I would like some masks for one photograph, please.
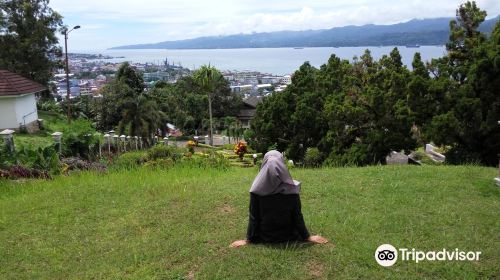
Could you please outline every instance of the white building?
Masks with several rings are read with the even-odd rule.
[[[38,117],[35,94],[45,90],[45,87],[20,75],[4,70],[0,70],[0,130],[7,129],[11,129],[18,130],[22,125],[26,126],[27,130],[31,132],[38,130]]]
[[[291,77],[290,75],[286,75],[282,77],[281,76],[280,82],[283,84],[287,85],[291,84]]]
[[[232,92],[247,92],[252,90],[253,86],[249,84],[245,85],[242,85],[230,86]]]

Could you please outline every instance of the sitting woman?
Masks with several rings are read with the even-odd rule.
[[[230,246],[235,247],[243,246],[249,243],[271,243],[297,241],[309,241],[315,243],[323,244],[328,242],[328,240],[318,235],[314,236],[310,235],[305,225],[301,211],[300,194],[300,182],[292,180],[291,176],[285,164],[284,159],[281,153],[277,151],[269,151],[264,157],[261,169],[254,181],[250,190],[249,222],[247,232],[247,239],[233,242]]]

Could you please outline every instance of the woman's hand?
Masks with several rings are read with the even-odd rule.
[[[327,239],[319,235],[313,235],[315,236],[311,236],[308,238],[308,242],[309,241],[313,243],[320,244],[325,244],[329,242]]]
[[[235,248],[247,245],[249,243],[248,240],[237,240],[230,244],[230,245],[231,248]]]

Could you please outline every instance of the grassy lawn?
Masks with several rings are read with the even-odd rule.
[[[297,245],[279,246],[254,245],[237,249],[227,248],[231,241],[244,237],[247,221],[248,189],[258,169],[252,168],[234,168],[227,171],[206,170],[186,167],[160,171],[144,168],[128,171],[116,171],[106,174],[84,173],[58,177],[51,181],[0,181],[0,279],[7,279],[195,279],[418,279],[464,279],[500,277],[500,189],[492,184],[496,169],[467,166],[454,167],[446,166],[376,166],[362,168],[294,169],[291,174],[302,183],[303,216],[312,234],[322,234],[334,243],[324,246]],[[480,262],[424,261],[419,263],[399,261],[391,268],[380,267],[374,260],[375,249],[383,243],[426,251],[458,248],[465,251],[482,251]]]
[[[56,131],[61,131],[69,125],[66,120],[62,116],[54,115],[42,112],[39,112],[39,118],[44,119],[45,130],[32,134],[25,134],[15,133],[14,140],[16,147],[25,146],[38,148],[39,147],[45,147],[50,145],[54,143],[53,137],[50,134]]]

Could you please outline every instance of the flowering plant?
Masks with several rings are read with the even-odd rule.
[[[196,142],[192,140],[188,140],[186,145],[190,153],[193,154],[194,152],[194,147],[197,146]]]
[[[196,146],[196,142],[192,140],[191,140],[187,141],[187,142],[186,146],[189,147],[195,147]]]
[[[235,145],[234,150],[235,154],[237,154],[242,161],[244,155],[247,151],[247,144],[245,142],[241,141],[240,141]]]

